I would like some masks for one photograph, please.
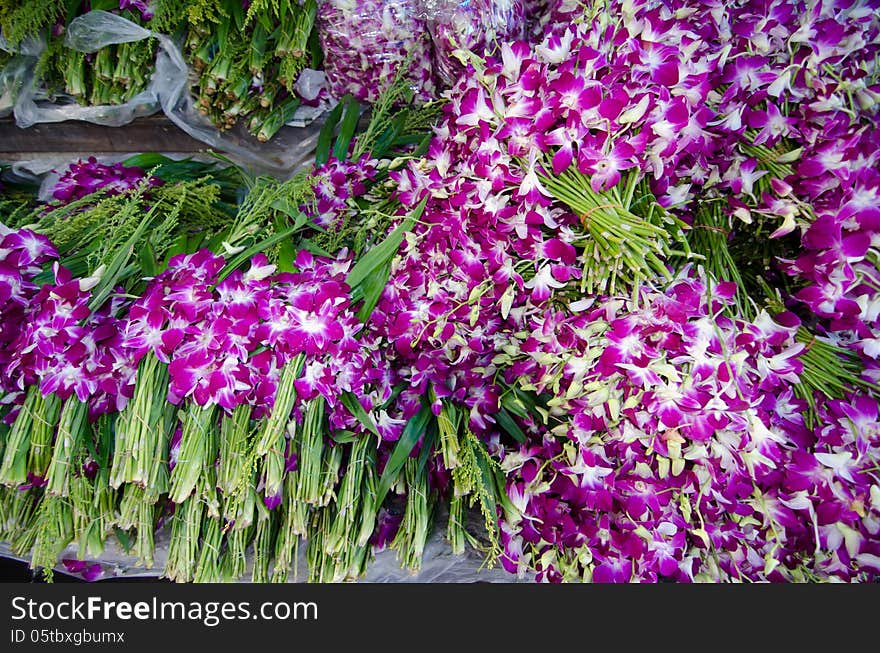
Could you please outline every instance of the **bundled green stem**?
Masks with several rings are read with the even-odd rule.
[[[353,443],[346,469],[339,487],[332,524],[324,539],[324,546],[327,554],[339,558],[347,547],[356,546],[353,536],[359,524],[362,508],[362,490],[367,465],[370,464],[370,452],[375,449],[375,444],[370,437],[361,436]]]
[[[421,567],[425,544],[430,533],[434,509],[434,501],[430,495],[426,470],[421,466],[416,458],[408,458],[405,464],[405,477],[408,494],[403,518],[398,531],[390,546],[398,551],[398,557],[403,566],[413,571],[418,571]]]
[[[32,386],[27,389],[24,402],[8,435],[0,471],[0,483],[7,485],[19,485],[27,482],[28,472],[40,478],[44,478],[51,459],[52,452],[51,447],[61,403],[57,396],[53,394],[44,397],[36,386]]]
[[[454,494],[450,499],[448,520],[447,527],[447,539],[451,546],[453,554],[463,554],[465,550],[466,531],[465,529],[466,507],[464,498]]]
[[[224,413],[221,419],[220,436],[220,454],[218,470],[218,488],[227,496],[233,493],[243,482],[245,478],[249,476],[248,472],[250,421],[253,407],[249,404],[241,404],[235,408],[231,415]]]
[[[799,383],[794,386],[794,392],[798,397],[807,402],[809,409],[805,415],[807,426],[812,429],[818,420],[816,401],[816,396],[820,394],[830,399],[844,399],[847,393],[853,392],[860,387],[874,393],[880,391],[880,387],[863,379],[861,375],[863,368],[858,358],[851,352],[822,339],[804,327],[799,327],[795,339],[806,346],[799,356],[803,366]]]
[[[134,484],[129,484],[124,487],[119,512],[118,525],[122,530],[136,529],[135,549],[134,551],[139,563],[147,567],[152,567],[155,548],[154,534],[156,525],[156,505],[159,500],[159,494]]]
[[[171,475],[169,498],[173,503],[182,503],[194,490],[199,479],[203,475],[207,466],[213,464],[217,456],[216,406],[201,407],[191,402],[183,414],[181,442],[176,463]]]
[[[322,485],[322,476],[321,469],[324,444],[324,430],[323,426],[324,408],[324,398],[319,396],[309,402],[305,411],[303,423],[298,432],[296,440],[297,448],[297,497],[300,501],[315,506],[323,505],[324,491]]]
[[[614,293],[639,281],[672,277],[665,262],[674,254],[681,253],[672,248],[674,243],[687,247],[682,233],[686,225],[673,217],[657,203],[635,173],[628,175],[625,182],[603,192],[593,190],[589,179],[572,166],[561,174],[541,177],[541,182],[554,197],[565,204],[578,216],[585,231],[583,237],[575,243],[583,248],[584,270],[581,290],[590,294]]]
[[[738,266],[729,248],[730,223],[724,213],[722,200],[716,200],[699,206],[695,213],[692,228],[688,235],[689,246],[694,255],[701,258],[700,264],[711,278],[719,282],[734,282],[737,287],[734,305],[728,309],[737,316],[753,319],[756,313],[754,303],[750,301]],[[683,260],[684,264],[688,262],[687,258]]]
[[[199,544],[199,539],[204,511],[204,506],[198,497],[192,496],[176,506],[172,521],[171,536],[166,564],[163,571],[164,576],[176,582],[192,582],[198,558]]]
[[[284,488],[284,499],[282,503],[282,515],[276,540],[274,566],[272,582],[287,582],[291,569],[296,577],[295,563],[299,548],[300,538],[306,534],[306,524],[308,516],[308,506],[296,499],[296,479],[292,473],[285,479]]]
[[[270,415],[264,422],[258,434],[255,452],[257,456],[262,456],[281,444],[283,454],[283,438],[295,404],[296,398],[295,382],[301,374],[305,359],[304,355],[300,354],[285,364],[281,372],[276,391],[275,401]]]
[[[275,539],[276,529],[274,513],[267,510],[261,503],[257,502],[257,511],[256,530],[253,543],[254,550],[252,576],[252,583],[265,583],[270,581],[269,571]]]
[[[194,576],[194,581],[198,583],[205,583],[218,582],[222,579],[221,562],[221,546],[223,538],[220,519],[206,515],[202,528],[203,536],[197,565]]]
[[[37,511],[36,522],[37,526],[30,566],[34,569],[43,568],[44,580],[51,581],[53,567],[57,564],[61,553],[73,538],[73,521],[70,503],[66,498],[55,496],[44,496]]]
[[[64,404],[60,416],[52,459],[46,476],[47,484],[46,492],[51,495],[60,496],[68,496],[73,456],[79,451],[86,431],[88,411],[88,405],[80,400],[75,396],[71,396]]]
[[[167,468],[169,435],[174,423],[175,408],[166,401],[168,378],[167,365],[161,362],[152,353],[148,353],[139,364],[133,397],[118,418],[115,431],[116,436],[110,483],[112,487],[119,488],[122,483],[135,483],[158,495],[168,490],[168,472]]]

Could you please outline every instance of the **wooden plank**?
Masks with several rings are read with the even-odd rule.
[[[15,161],[53,154],[66,154],[82,156],[149,151],[183,153],[196,153],[205,151],[208,147],[179,129],[164,116],[151,116],[137,119],[126,126],[112,128],[83,122],[43,123],[24,129],[17,128],[11,118],[0,119],[0,161]]]
[[[109,156],[147,152],[157,152],[172,156],[210,157],[217,149],[191,137],[162,114],[138,119],[122,127],[110,127],[78,121],[68,121],[61,123],[41,123],[25,129],[17,128],[12,118],[0,118],[0,164],[27,161],[70,161],[91,156]],[[221,150],[232,160],[253,172],[285,178],[310,166],[314,158],[314,146],[322,123],[318,120],[304,127],[284,126],[268,144],[260,144],[241,130],[232,130],[227,136],[230,142],[251,152],[242,154]]]

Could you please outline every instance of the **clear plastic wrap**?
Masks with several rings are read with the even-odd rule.
[[[34,59],[20,55],[15,55],[0,71],[0,117],[5,117],[11,114],[20,91],[34,64]]]
[[[559,34],[577,22],[578,18],[583,16],[584,9],[581,0],[522,0],[525,8],[526,26],[529,38],[533,41],[539,43],[547,36]]]
[[[79,120],[107,126],[119,126],[127,124],[136,118],[153,114],[160,110],[155,80],[151,81],[146,89],[123,104],[111,105],[83,106],[77,103],[74,99],[61,95],[48,102],[39,82],[34,76],[31,68],[15,103],[14,113],[18,127],[26,128],[35,124]],[[155,34],[117,15],[103,11],[94,11],[73,20],[67,28],[65,45],[79,52],[94,52],[110,45],[138,41],[155,36]]]
[[[9,46],[0,34],[0,50],[13,55],[4,66],[0,67],[0,117],[5,117],[12,114],[16,102],[25,84],[29,82],[38,57],[44,46],[40,41],[31,39],[24,41],[15,49]]]
[[[433,71],[430,39],[418,0],[320,0],[318,8],[318,34],[324,57],[324,66],[331,94],[339,98],[349,93],[361,102],[373,103],[394,77],[399,65],[410,57],[409,78],[417,101],[428,101],[434,97],[436,88]]]
[[[525,38],[526,26],[525,0],[422,0],[424,12],[434,48],[436,72],[440,81],[451,86],[463,74],[465,65],[456,53],[460,50],[473,52],[478,55],[494,54],[498,43],[519,40]]]

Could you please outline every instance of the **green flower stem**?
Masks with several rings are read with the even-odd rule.
[[[339,482],[340,469],[342,464],[343,452],[343,448],[340,444],[335,446],[328,446],[324,451],[321,481],[319,488],[321,495],[319,501],[316,505],[320,507],[329,505],[334,498],[334,493]]]
[[[308,510],[306,506],[295,499],[296,481],[293,474],[289,474],[284,483],[284,495],[282,503],[282,514],[275,546],[274,572],[272,579],[275,583],[282,579],[287,580],[292,566],[296,559],[300,537],[305,535],[305,524],[301,523],[306,515]]]
[[[268,419],[264,421],[257,438],[256,455],[262,456],[268,453],[272,448],[276,448],[283,443],[284,434],[296,401],[296,392],[294,384],[300,375],[305,361],[305,356],[301,354],[285,364],[279,380],[274,404]]]
[[[321,476],[322,454],[324,446],[324,430],[323,426],[324,408],[324,400],[322,396],[310,401],[305,411],[304,420],[296,441],[298,445],[297,474],[298,482],[297,497],[300,501],[315,506],[321,505],[324,492],[321,483]]]
[[[44,580],[51,581],[53,568],[57,563],[61,553],[67,545],[73,538],[73,521],[70,503],[66,498],[55,496],[48,496],[44,495],[37,513],[36,522],[37,526],[31,559],[31,568],[36,569],[43,568]]]
[[[14,495],[10,489],[4,486],[0,486],[0,539],[5,541],[11,539],[11,533],[10,528],[13,524],[12,509]]]
[[[3,459],[0,465],[0,483],[9,486],[16,486],[24,483],[27,478],[27,456],[30,446],[31,436],[34,426],[36,416],[44,411],[44,399],[37,386],[31,386],[26,391],[25,398],[6,440]]]
[[[433,515],[433,503],[430,499],[426,471],[419,468],[418,459],[409,458],[405,464],[405,475],[408,492],[408,496],[403,518],[398,532],[390,546],[398,551],[398,558],[403,566],[417,572],[421,566],[425,546],[430,530],[431,522]]]
[[[188,582],[192,581],[195,571],[199,548],[199,539],[203,514],[203,505],[198,497],[192,496],[176,506],[172,521],[171,536],[166,563],[163,572],[164,576],[176,582]]]
[[[357,532],[356,543],[357,547],[366,547],[374,533],[378,512],[381,506],[378,505],[378,474],[376,468],[376,459],[375,450],[371,448],[364,467],[364,480],[361,492],[361,500],[360,521]]]
[[[460,465],[459,457],[460,445],[458,441],[458,431],[460,423],[461,414],[454,406],[444,401],[438,420],[438,427],[440,435],[441,453],[445,468],[449,470],[454,469]]]
[[[166,401],[168,378],[167,366],[159,361],[152,353],[148,353],[139,364],[134,395],[120,415],[116,424],[116,437],[110,482],[112,488],[118,488],[124,483],[136,483],[157,493],[167,492],[167,473],[168,440],[174,417],[174,407]]]
[[[8,530],[12,553],[24,557],[32,550],[37,534],[35,524],[37,520],[39,503],[38,499],[40,495],[30,491],[24,492],[12,489],[13,494],[12,505],[9,511],[11,515]]]
[[[464,498],[454,494],[450,499],[449,516],[447,526],[447,538],[450,543],[453,554],[463,554],[465,549],[465,530],[464,526],[465,522],[466,509]]]
[[[690,250],[703,259],[701,264],[707,273],[717,281],[727,281],[735,283],[737,287],[736,302],[729,310],[739,316],[744,316],[752,319],[755,315],[754,305],[747,298],[741,273],[730,251],[728,244],[729,225],[723,211],[722,202],[715,201],[701,205],[696,212],[693,221],[693,229],[689,232],[688,239]]]
[[[352,536],[359,521],[359,510],[361,506],[361,490],[363,483],[365,468],[368,462],[370,450],[375,448],[375,444],[369,436],[362,436],[353,443],[345,473],[340,484],[338,495],[335,504],[335,512],[332,524],[324,539],[325,552],[332,557],[339,557],[346,548],[355,544],[352,540]]]
[[[275,536],[275,526],[272,512],[268,511],[260,502],[257,506],[256,532],[253,545],[254,549],[252,577],[252,583],[265,583],[269,581],[269,568],[271,560]]]
[[[235,581],[241,579],[246,572],[247,564],[247,547],[250,542],[252,531],[249,527],[228,531],[226,538],[227,546],[223,554],[221,566],[223,579]]]
[[[96,557],[102,555],[104,548],[104,541],[107,534],[103,512],[108,506],[96,506],[95,497],[95,482],[90,481],[85,475],[78,475],[70,479],[70,486],[69,495],[73,510],[74,533],[76,538],[79,558]],[[108,509],[112,519],[114,506],[112,501]]]
[[[171,473],[169,499],[175,503],[181,503],[193,492],[199,479],[204,473],[206,467],[213,464],[217,455],[217,423],[215,406],[203,407],[190,403],[184,413],[180,448],[176,464]]]
[[[41,410],[34,412],[30,446],[28,457],[28,472],[39,478],[45,478],[52,456],[52,444],[56,426],[58,421],[61,405],[60,399],[55,394],[43,397]]]
[[[267,142],[288,122],[293,118],[296,111],[301,106],[301,101],[297,96],[292,96],[278,103],[265,118],[256,133],[257,140],[261,142]]]
[[[308,567],[308,582],[341,582],[345,577],[346,569],[340,567],[335,560],[326,554],[323,544],[324,536],[331,526],[331,509],[319,509],[313,513],[313,519],[308,533],[306,555]]]
[[[70,473],[72,458],[82,445],[88,413],[88,407],[86,403],[80,401],[75,395],[65,401],[60,416],[53,454],[46,477],[47,483],[46,492],[51,495],[60,496],[67,496],[69,491]]]
[[[220,445],[220,457],[218,471],[218,488],[226,495],[231,494],[242,482],[248,471],[248,438],[250,431],[250,420],[253,406],[247,404],[243,404],[236,407],[231,415],[224,414],[221,420]]]
[[[263,473],[264,487],[263,491],[265,497],[273,497],[282,492],[284,482],[286,461],[285,460],[283,440],[277,447],[267,453],[263,460]]]
[[[139,564],[149,567],[153,566],[155,547],[154,535],[156,523],[156,505],[159,498],[159,494],[134,484],[128,484],[124,488],[120,505],[118,524],[121,529],[127,530],[132,528],[136,529],[135,552]]]
[[[198,583],[211,583],[220,582],[222,577],[221,570],[221,546],[223,538],[221,524],[218,518],[206,516],[202,528],[203,536],[197,565],[194,575],[194,581]]]
[[[664,261],[671,253],[670,245],[673,239],[679,240],[682,223],[672,219],[653,201],[638,207],[641,213],[647,212],[647,217],[641,217],[633,212],[635,206],[632,202],[635,187],[632,176],[627,182],[625,197],[621,196],[618,186],[600,194],[592,189],[588,178],[572,167],[559,175],[543,177],[542,182],[554,197],[565,204],[579,216],[588,237],[581,245],[585,251],[585,272],[583,282],[584,289],[593,293],[597,287],[615,292],[619,280],[629,286],[643,279],[656,276],[668,278],[669,274]],[[658,216],[667,224],[662,225],[652,222]]]

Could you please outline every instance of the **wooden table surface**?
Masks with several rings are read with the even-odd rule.
[[[169,119],[162,115],[136,119],[126,126],[110,128],[89,123],[72,121],[38,124],[26,129],[17,128],[12,117],[0,119],[0,162],[23,161],[45,156],[60,155],[83,156],[152,151],[171,153],[196,153],[206,151],[208,146],[194,139],[174,125]]]
[[[139,118],[122,127],[111,127],[79,121],[37,124],[25,129],[17,127],[12,117],[0,118],[0,163],[37,162],[41,165],[48,161],[72,161],[81,158],[152,152],[162,153],[174,158],[194,156],[208,159],[218,152],[252,172],[285,178],[312,165],[315,146],[322,124],[319,119],[304,127],[283,126],[269,143],[262,144],[238,127],[224,135],[231,147],[214,148],[194,138],[179,128],[166,116],[158,114],[149,117]]]

